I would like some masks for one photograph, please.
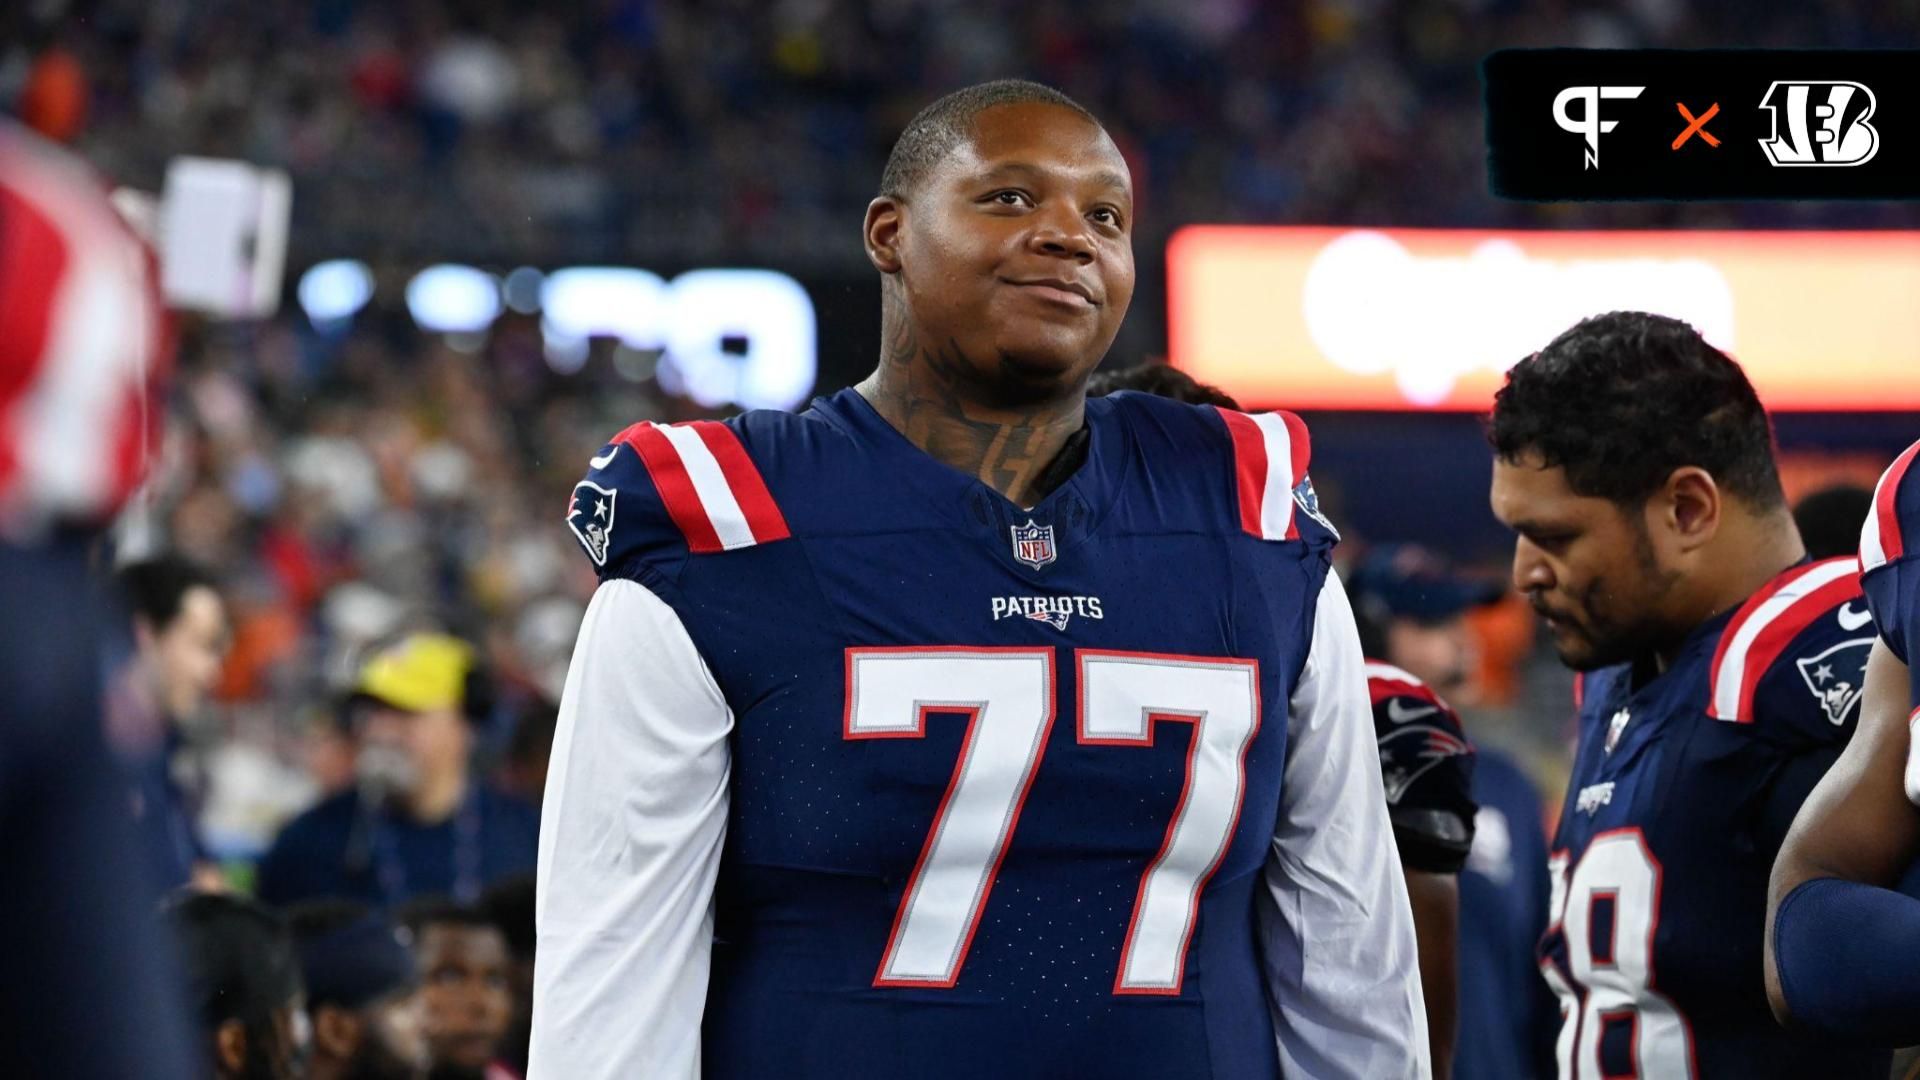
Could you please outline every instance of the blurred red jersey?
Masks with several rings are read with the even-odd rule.
[[[98,524],[110,519],[142,482],[160,432],[158,389],[170,366],[168,329],[151,251],[118,216],[98,178],[74,157],[16,126],[0,121],[0,533],[20,538],[55,524]]]

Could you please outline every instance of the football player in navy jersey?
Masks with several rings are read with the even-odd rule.
[[[1764,989],[1762,947],[1768,872],[1794,814],[1854,731],[1872,632],[1852,558],[1809,563],[1779,485],[1769,420],[1742,370],[1685,323],[1652,314],[1619,312],[1586,319],[1513,368],[1497,396],[1488,433],[1496,454],[1490,502],[1497,517],[1519,533],[1512,574],[1544,620],[1563,662],[1583,673],[1577,753],[1553,849],[1553,921],[1541,944],[1543,971],[1564,1009],[1557,1051],[1561,1077],[1884,1077],[1887,1056],[1775,1024]]]
[[[798,414],[751,412],[726,423],[634,424],[602,448],[571,499],[566,520],[602,577],[573,654],[550,767],[539,858],[532,1080],[611,1077],[1226,1078],[1428,1076],[1427,1039],[1408,898],[1389,835],[1359,643],[1306,472],[1310,443],[1297,417],[1190,406],[1136,394],[1086,401],[1085,381],[1115,336],[1133,292],[1131,183],[1125,162],[1097,121],[1057,91],[1008,80],[949,94],[914,118],[894,149],[862,236],[883,283],[883,356],[873,377]]]
[[[1920,442],[1898,457],[1878,483],[1860,541],[1861,582],[1878,631],[1868,665],[1860,734],[1806,802],[1776,861],[1771,884],[1767,974],[1770,999],[1783,1022],[1885,1045],[1920,1045],[1920,900],[1911,895],[1911,871],[1920,849],[1920,746],[1911,733],[1920,718],[1920,679],[1914,676],[1912,651],[1920,633]]]

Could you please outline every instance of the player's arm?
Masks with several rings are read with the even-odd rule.
[[[1902,782],[1908,756],[1909,671],[1883,642],[1875,643],[1869,660],[1859,730],[1832,768],[1812,791],[1792,825],[1772,871],[1765,956],[1766,990],[1779,1019],[1853,1038],[1900,1046],[1920,1041],[1920,947],[1920,901],[1889,890],[1920,850],[1920,815],[1907,797]]]
[[[1457,944],[1459,909],[1458,878],[1472,847],[1476,809],[1471,792],[1474,753],[1450,707],[1406,672],[1378,663],[1367,666],[1378,749],[1396,847],[1409,892],[1416,933],[1433,1074],[1442,1080],[1450,1076],[1457,1030]]]
[[[1381,1079],[1429,1076],[1429,1051],[1413,922],[1404,878],[1392,844],[1363,660],[1351,609],[1336,577],[1330,573],[1318,600],[1309,656],[1290,705],[1288,758],[1274,838],[1256,903],[1262,955],[1282,1072],[1287,1075]]]
[[[1457,1032],[1457,1007],[1458,985],[1457,952],[1459,897],[1457,873],[1437,873],[1418,870],[1403,864],[1416,934],[1423,999],[1427,1016],[1432,1074],[1435,1080],[1449,1080]]]
[[[730,710],[675,612],[644,585],[615,577],[600,585],[583,620],[563,696],[542,814],[536,907],[538,938],[529,1080],[591,1080],[632,1077],[697,1080],[712,935],[712,902],[728,808]]]

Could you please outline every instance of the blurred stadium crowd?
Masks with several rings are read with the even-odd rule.
[[[1132,162],[1142,210],[1138,249],[1151,253],[1178,223],[1272,221],[1460,226],[1563,225],[1869,225],[1900,212],[1886,204],[1528,206],[1495,202],[1482,181],[1478,61],[1494,48],[1557,45],[1597,47],[1897,47],[1917,36],[1913,6],[1881,0],[1837,0],[1755,9],[1725,0],[1528,4],[1510,0],[1314,0],[1156,0],[1091,6],[1061,2],[595,0],[547,6],[488,0],[456,2],[93,0],[44,34],[54,49],[27,96],[30,107],[76,134],[92,159],[123,181],[149,184],[172,154],[198,153],[286,166],[296,179],[295,260],[351,251],[371,261],[624,259],[666,264],[728,257],[784,267],[864,267],[848,213],[869,198],[890,141],[922,103],[952,87],[1017,71],[1059,87],[1104,117]],[[30,4],[2,18],[30,22]]]

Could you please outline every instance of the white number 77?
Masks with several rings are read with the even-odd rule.
[[[935,647],[847,650],[846,739],[921,738],[929,711],[968,714],[968,732],[952,777],[906,888],[874,986],[950,987],[955,984],[1048,740],[1055,712],[1055,679],[1051,649]],[[1258,669],[1255,661],[1078,650],[1077,738],[1084,745],[1152,746],[1157,722],[1194,723],[1183,789],[1160,849],[1144,869],[1115,981],[1115,994],[1178,994],[1201,891],[1227,850],[1244,796],[1244,757],[1260,722]]]

